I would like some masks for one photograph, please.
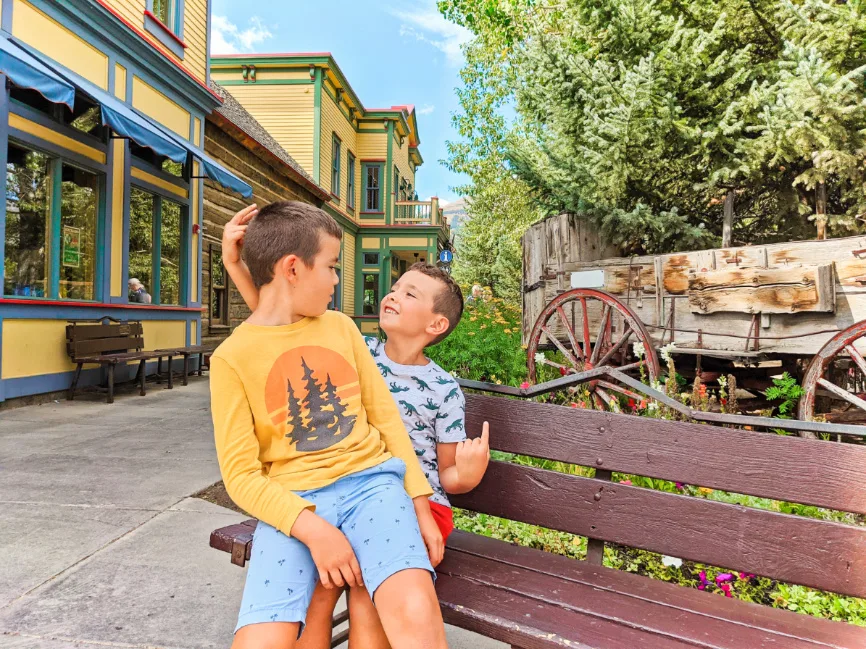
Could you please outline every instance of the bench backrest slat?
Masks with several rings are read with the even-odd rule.
[[[706,425],[660,420],[470,394],[467,398],[466,430],[476,435],[485,420],[491,424],[491,446],[497,450],[712,488],[732,492],[862,514],[866,514],[866,447],[780,436]]]
[[[480,486],[468,494],[451,498],[455,506],[492,515],[709,564],[858,597],[866,597],[866,528],[852,526],[735,505],[501,462],[492,462]]]
[[[138,351],[144,348],[143,329],[141,322],[136,321],[125,323],[114,324],[102,323],[84,323],[78,322],[67,325],[66,329],[67,345],[67,352],[71,358],[75,358],[112,352]]]

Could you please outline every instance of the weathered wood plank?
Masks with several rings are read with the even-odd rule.
[[[720,312],[761,313],[792,313],[815,312],[832,313],[835,309],[835,295],[832,264],[823,264],[817,266],[777,269],[747,268],[725,268],[715,271],[696,273],[690,276],[688,290],[690,308],[693,313],[708,314]]]
[[[745,507],[494,461],[479,486],[469,494],[452,497],[455,506],[500,517],[682,558],[857,597],[866,597],[866,528],[857,527]]]

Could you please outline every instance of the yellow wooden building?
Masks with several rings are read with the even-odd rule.
[[[0,285],[0,400],[68,388],[73,368],[66,354],[65,327],[69,319],[117,318],[143,320],[146,349],[195,344],[200,340],[202,183],[205,176],[242,194],[250,194],[248,186],[203,153],[205,117],[221,102],[208,85],[209,0],[3,0],[0,8],[0,73],[4,82],[0,102],[0,155],[7,170],[6,198],[0,218]],[[100,381],[100,369],[89,369],[83,376],[83,383]],[[140,279],[145,291],[129,292],[131,278]]]
[[[323,207],[338,220],[345,232],[341,265],[341,281],[335,307],[354,317],[364,333],[376,331],[379,300],[403,271],[418,259],[435,263],[439,251],[448,246],[448,229],[436,200],[417,201],[415,175],[423,161],[415,107],[404,105],[380,109],[364,107],[330,53],[315,54],[264,54],[213,56],[210,62],[212,79],[229,91],[332,198]]]

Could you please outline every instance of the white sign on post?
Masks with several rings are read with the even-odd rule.
[[[605,285],[605,279],[604,270],[592,270],[571,272],[571,288],[603,288]]]

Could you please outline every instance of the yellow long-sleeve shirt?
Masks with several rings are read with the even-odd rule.
[[[411,498],[433,494],[422,471],[394,401],[358,329],[346,315],[333,311],[286,326],[241,325],[213,352],[210,375],[211,405],[219,464],[228,495],[244,510],[288,535],[301,511],[315,507],[294,493],[326,486],[345,476],[377,465],[394,456],[406,463],[405,487]]]

